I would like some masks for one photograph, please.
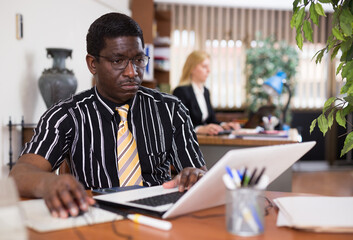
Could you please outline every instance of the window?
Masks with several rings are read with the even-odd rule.
[[[290,28],[291,11],[229,8],[221,7],[158,3],[157,9],[172,11],[171,63],[170,84],[173,90],[178,84],[185,58],[194,50],[205,50],[210,54],[212,63],[210,76],[206,83],[210,91],[213,106],[218,109],[237,109],[246,107],[246,85],[245,64],[246,56],[244,51],[254,43],[255,36],[258,31],[265,37],[273,35],[279,40],[284,40],[296,47],[295,30]],[[328,35],[327,31],[331,18],[329,14],[329,18],[320,18],[320,30],[315,25],[314,34],[314,43],[305,43],[301,52],[298,48],[300,59],[297,74],[295,78],[296,86],[293,93],[291,108],[306,109],[321,108],[328,97],[337,93],[337,83],[336,77],[332,71],[335,71],[329,57],[324,57],[321,64],[316,64],[312,58],[318,50],[324,47]]]

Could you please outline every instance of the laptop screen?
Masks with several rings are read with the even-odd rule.
[[[164,213],[162,217],[167,218],[173,217],[195,211],[220,205],[225,203],[225,187],[222,180],[222,176],[226,171],[226,166],[236,169],[247,167],[249,170],[266,168],[266,174],[271,182],[275,179],[291,166],[315,145],[314,141],[310,142],[298,143],[251,148],[237,149],[228,151],[195,185],[184,194],[174,203],[165,203],[160,206],[150,206],[142,205],[137,199],[147,198],[163,194],[168,194],[179,191],[177,188],[169,189],[165,189],[161,186],[150,187],[122,192],[103,195],[94,197],[94,199],[126,206],[142,208],[142,209]]]

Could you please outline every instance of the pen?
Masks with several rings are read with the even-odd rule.
[[[255,232],[258,232],[259,228],[259,227],[256,222],[253,215],[251,213],[249,209],[250,208],[245,207],[241,209],[242,213],[244,219],[252,230]]]
[[[232,190],[236,189],[236,187],[234,183],[233,179],[231,179],[230,175],[226,174],[224,174],[223,177],[223,181],[225,185],[228,189]]]
[[[254,183],[255,186],[259,181],[263,174],[265,170],[265,166],[264,169],[263,167],[260,173]]]
[[[170,230],[172,227],[172,223],[164,220],[157,219],[139,214],[129,214],[121,210],[115,209],[114,210],[114,211],[107,209],[103,206],[98,205],[97,203],[91,206],[101,208],[105,210],[110,211],[129,219],[136,223],[142,224],[162,230]]]
[[[245,168],[243,174],[243,176],[241,180],[241,186],[244,186],[245,181],[247,172],[247,168]]]
[[[236,170],[240,179],[241,180],[243,176],[240,170]]]
[[[162,230],[170,230],[172,227],[172,223],[168,222],[169,221],[161,220],[157,219],[141,215],[142,214],[128,214],[127,217],[129,219],[136,223],[143,224],[152,227]]]
[[[228,168],[230,167],[228,166],[226,166],[226,170],[228,174],[228,175],[234,183],[235,185],[235,187],[240,187],[240,183],[241,181],[238,174],[236,170]]]
[[[235,183],[236,187],[240,187],[241,185],[241,177],[239,176],[239,172],[237,170],[233,169],[231,170],[233,175],[233,179]]]
[[[225,167],[227,172],[232,179],[234,178],[232,171],[229,166],[227,166]]]
[[[254,177],[257,171],[257,168],[255,168],[249,180],[248,185],[251,185],[249,186],[253,185],[253,183]]]
[[[251,206],[251,211],[255,221],[257,224],[260,230],[261,231],[263,231],[264,230],[263,225],[254,207],[255,206]]]
[[[266,189],[267,185],[268,187],[269,181],[269,177],[267,175],[263,175],[259,182],[255,185],[255,188],[258,189]]]
[[[249,170],[246,175],[243,177],[245,178],[243,183],[243,187],[247,187],[249,185],[250,179],[249,174]]]

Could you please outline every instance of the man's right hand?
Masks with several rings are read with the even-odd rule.
[[[82,185],[70,174],[65,174],[61,175],[55,175],[46,182],[44,187],[44,191],[43,198],[47,206],[53,217],[67,218],[69,216],[76,216],[82,211],[84,212],[88,210],[89,206],[95,203],[94,199],[88,196]]]
[[[70,174],[57,175],[53,172],[50,164],[46,159],[39,155],[35,154],[25,154],[20,157],[10,173],[10,177],[13,177],[15,181],[21,197],[38,198],[43,198],[49,210],[54,217],[66,218],[70,215],[73,216],[77,216],[80,211],[87,211],[89,206],[94,204],[95,200],[88,196],[83,186]]]

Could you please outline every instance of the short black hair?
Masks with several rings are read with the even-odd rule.
[[[144,44],[143,33],[140,27],[137,22],[127,15],[115,12],[111,12],[101,16],[92,23],[88,31],[86,38],[87,49],[87,53],[93,56],[99,56],[100,51],[105,47],[105,38],[112,38],[128,36],[135,36],[140,38],[142,43],[142,47],[144,48]]]

